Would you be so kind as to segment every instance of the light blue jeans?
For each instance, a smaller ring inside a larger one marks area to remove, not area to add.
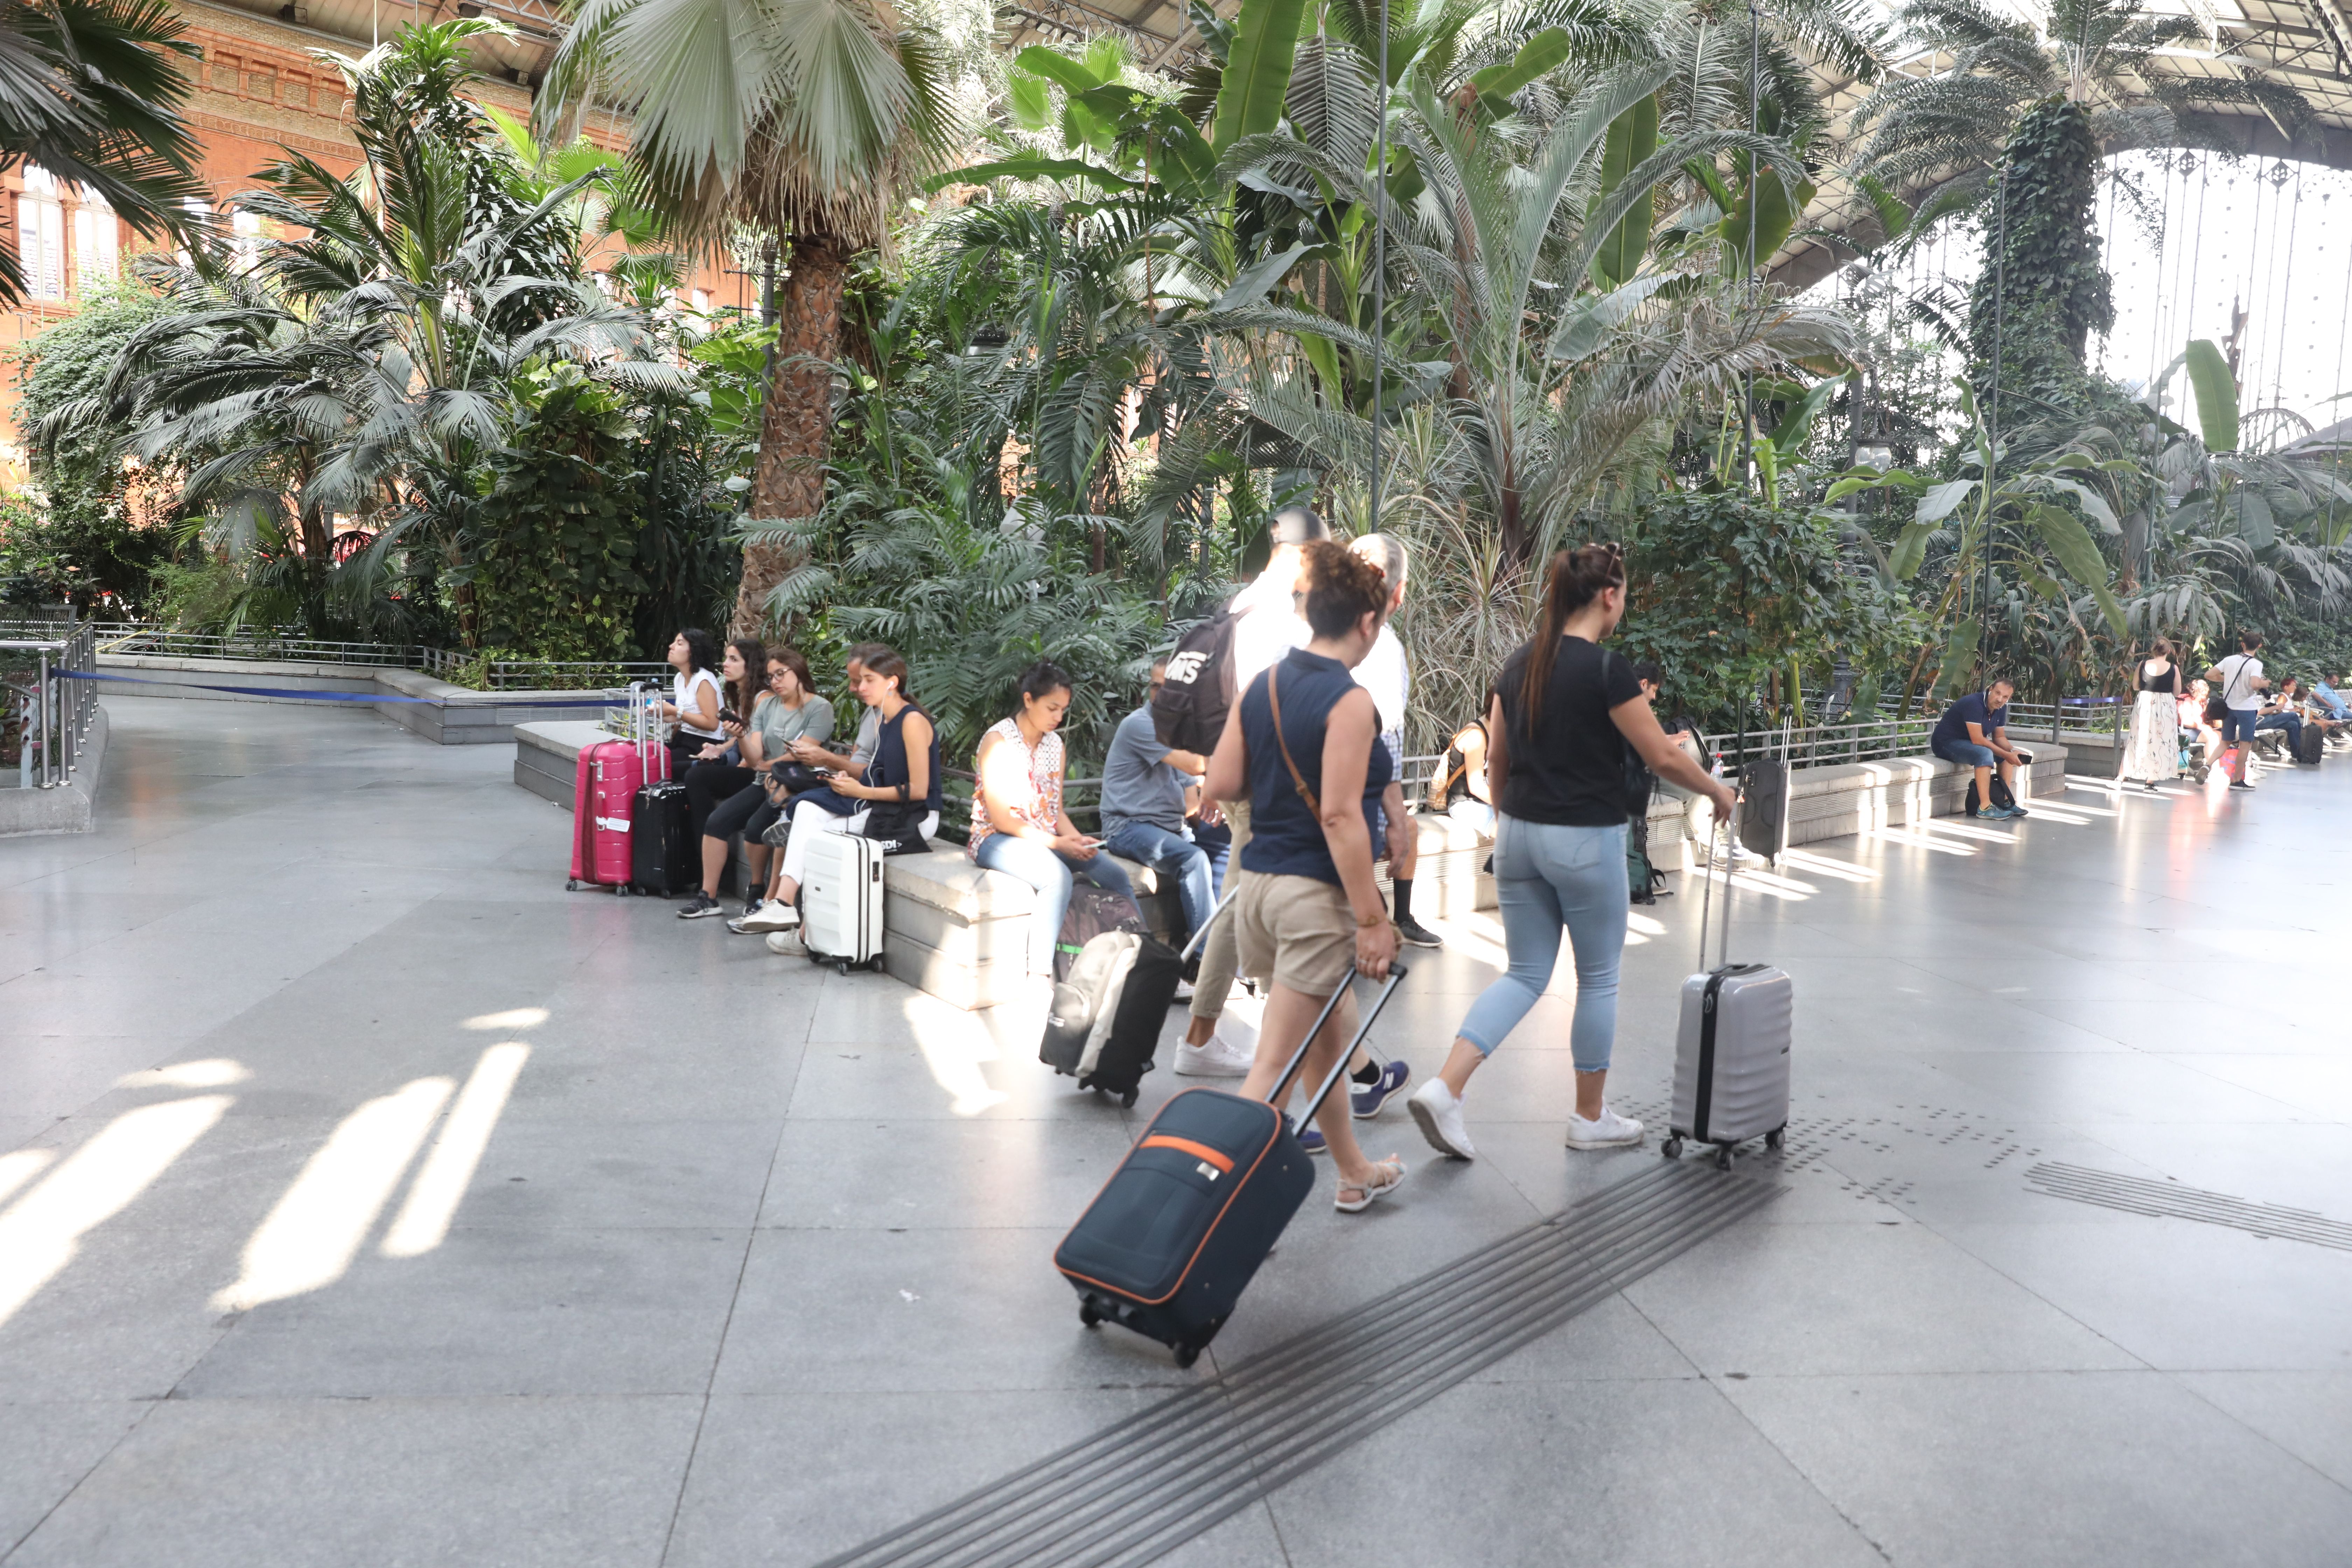
[[[1585,827],[1526,822],[1500,814],[1493,858],[1508,961],[1507,973],[1482,994],[1465,1017],[1458,1034],[1489,1056],[1533,1006],[1553,973],[1564,924],[1573,946],[1577,982],[1570,1041],[1574,1067],[1578,1072],[1603,1072],[1610,1065],[1616,1018],[1620,965],[1627,931],[1630,897],[1624,826]]]
[[[1189,935],[1204,926],[1213,910],[1211,857],[1182,833],[1172,832],[1150,824],[1129,822],[1106,833],[1106,847],[1114,854],[1153,868],[1157,872],[1176,881]]]
[[[1031,973],[1047,973],[1076,879],[1082,879],[1097,888],[1122,895],[1133,905],[1133,889],[1125,871],[1105,852],[1084,860],[1067,858],[1044,844],[998,832],[983,840],[974,858],[982,868],[1007,873],[1032,886],[1039,894],[1033,916],[1030,946]]]

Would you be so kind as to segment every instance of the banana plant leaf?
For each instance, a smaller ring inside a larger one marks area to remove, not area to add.
[[[1972,618],[1954,626],[1936,682],[1937,689],[1948,696],[1958,695],[1960,684],[1973,668],[1982,629],[1979,622]]]
[[[1481,106],[1496,118],[1510,112],[1513,96],[1567,60],[1572,52],[1572,41],[1564,30],[1555,27],[1541,30],[1522,46],[1511,61],[1486,68],[1471,75],[1470,81],[1481,102]]]
[[[2209,454],[2238,451],[2241,438],[2238,387],[2225,356],[2210,340],[2192,340],[2184,357],[2196,400],[2201,437]]]
[[[1979,481],[1971,479],[1944,482],[1931,487],[1919,498],[1915,513],[1915,521],[1919,524],[1931,524],[1940,521],[1966,500],[1976,488]]]
[[[2042,502],[2032,509],[2032,518],[2042,539],[2068,574],[2092,592],[2116,637],[2128,638],[2128,629],[2123,608],[2109,585],[2107,563],[2082,521],[2060,507]]]
[[[1597,203],[1623,182],[1657,147],[1660,106],[1654,94],[1633,106],[1611,123],[1605,138]],[[1653,205],[1638,204],[1603,243],[1593,262],[1591,274],[1596,283],[1606,289],[1630,279],[1639,269],[1649,243],[1653,221]]]
[[[1244,0],[1235,20],[1235,33],[1228,62],[1223,69],[1212,122],[1211,144],[1220,155],[1244,136],[1272,132],[1281,119],[1305,7],[1305,0]]]
[[[1934,531],[1932,524],[1915,521],[1904,527],[1889,560],[1889,571],[1897,581],[1906,581],[1916,575],[1923,563],[1927,544]]]

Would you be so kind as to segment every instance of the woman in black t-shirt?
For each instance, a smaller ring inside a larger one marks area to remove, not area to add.
[[[1508,960],[1507,973],[1486,990],[1465,1016],[1445,1068],[1408,1101],[1415,1121],[1433,1146],[1457,1159],[1474,1156],[1462,1117],[1462,1094],[1472,1073],[1531,1008],[1549,981],[1565,924],[1574,949],[1578,982],[1571,1037],[1577,1101],[1566,1135],[1571,1149],[1608,1148],[1640,1143],[1643,1126],[1606,1108],[1604,1090],[1614,1032],[1618,973],[1627,924],[1625,764],[1628,745],[1662,778],[1729,810],[1734,795],[1666,739],[1629,663],[1599,643],[1614,630],[1626,609],[1626,579],[1618,546],[1595,544],[1554,556],[1538,635],[1506,661],[1487,718],[1489,777],[1498,815],[1494,864]]]

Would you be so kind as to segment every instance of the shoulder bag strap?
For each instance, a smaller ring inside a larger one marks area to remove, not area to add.
[[[1278,700],[1276,671],[1280,660],[1269,666],[1266,673],[1270,709],[1277,744],[1297,793],[1308,805],[1311,813],[1319,819],[1320,806],[1316,793],[1307,786],[1290,752],[1284,733]]]

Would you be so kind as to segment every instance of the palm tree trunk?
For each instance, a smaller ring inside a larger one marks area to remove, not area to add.
[[[751,517],[762,520],[804,519],[817,515],[824,498],[834,363],[842,353],[843,306],[848,249],[830,237],[797,238],[792,249],[790,276],[783,281],[774,365],[762,410],[760,449],[751,494]],[[768,623],[767,596],[798,563],[788,545],[747,542],[730,636],[759,636]]]

